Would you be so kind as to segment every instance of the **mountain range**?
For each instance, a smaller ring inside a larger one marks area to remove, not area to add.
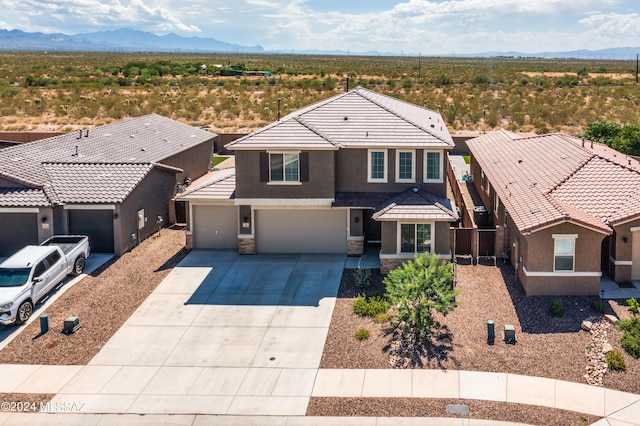
[[[59,33],[26,32],[19,30],[0,30],[0,50],[25,51],[92,51],[202,53],[237,53],[290,54],[337,55],[390,56],[399,55],[396,53],[371,51],[363,52],[312,50],[265,50],[261,45],[247,46],[225,42],[212,38],[178,36],[174,33],[161,36],[152,33],[126,28],[121,29],[71,35]],[[531,53],[494,51],[462,54],[436,55],[439,56],[474,57],[508,57],[545,58],[608,59],[631,60],[640,52],[640,47],[620,47],[598,50],[578,50],[562,52],[547,52]],[[418,54],[406,54],[402,56],[417,56]],[[426,53],[422,56],[433,56]]]

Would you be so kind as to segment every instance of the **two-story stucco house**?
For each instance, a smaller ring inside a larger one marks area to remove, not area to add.
[[[240,253],[342,253],[359,256],[370,243],[380,245],[381,269],[385,272],[420,252],[431,252],[450,259],[449,223],[458,217],[447,197],[445,168],[446,152],[455,145],[439,113],[361,88],[356,88],[294,112],[260,130],[225,146],[235,152],[235,169],[216,173],[212,179],[189,190],[179,199],[189,202],[189,230],[194,248],[238,248]]]

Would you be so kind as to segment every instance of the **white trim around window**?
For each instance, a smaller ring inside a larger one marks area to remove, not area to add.
[[[570,273],[575,271],[575,241],[578,237],[578,234],[551,234],[554,241],[553,272]],[[569,269],[569,260],[571,264]]]
[[[275,184],[280,185],[285,184],[300,184],[300,152],[283,151],[279,152],[268,151],[269,171],[269,180],[268,184]],[[272,159],[275,156],[281,156],[279,164]],[[274,171],[278,172],[274,175]]]
[[[435,150],[424,150],[424,167],[423,179],[425,183],[443,183],[443,151]],[[436,170],[437,174],[437,178],[433,177],[429,178],[430,172],[433,173],[429,166],[430,161],[429,160],[431,156],[433,163],[433,158],[437,153],[437,159],[438,169]]]
[[[396,150],[396,174],[395,178],[397,183],[415,183],[415,165],[416,161],[415,154],[415,150]],[[408,178],[406,175],[407,169],[409,168],[410,175]],[[405,173],[405,177],[401,177],[401,172]],[[410,162],[407,168],[407,160]]]
[[[416,253],[433,253],[435,245],[435,222],[410,223],[408,222],[397,222],[397,228],[396,232],[397,242],[397,248],[396,253],[402,255],[412,255]],[[403,242],[403,235],[402,237],[403,226],[407,230],[411,227],[413,227],[412,242],[406,238]],[[406,246],[412,244],[413,244],[413,251],[407,251]],[[423,246],[428,245],[428,250],[418,250]],[[425,238],[421,242],[419,236],[422,234]],[[405,250],[404,252],[402,247],[404,246]]]
[[[388,168],[387,164],[388,158],[388,154],[387,149],[369,149],[367,155],[367,182],[372,183],[387,183],[387,173]],[[382,162],[380,165],[380,154],[382,154]],[[376,163],[374,166],[374,156]],[[382,166],[382,170],[380,170],[380,166]],[[373,177],[375,172],[375,177]]]

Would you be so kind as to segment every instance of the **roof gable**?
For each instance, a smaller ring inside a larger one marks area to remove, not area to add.
[[[408,220],[427,220],[454,221],[458,219],[458,215],[452,208],[450,200],[444,198],[440,198],[429,192],[417,187],[411,188],[396,196],[385,206],[373,215],[373,219],[382,221],[387,220],[397,221]]]
[[[353,90],[305,107],[292,113],[260,130],[226,145],[227,149],[265,149],[286,146],[292,149],[336,149],[336,147],[419,147],[450,148],[455,145],[439,113],[384,95],[359,87]],[[295,125],[292,120],[311,131],[302,133],[300,127]],[[292,132],[291,136],[286,134],[287,130]]]

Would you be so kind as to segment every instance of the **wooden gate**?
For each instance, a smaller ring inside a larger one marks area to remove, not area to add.
[[[478,257],[495,257],[495,249],[496,229],[478,229]]]
[[[473,228],[451,228],[451,232],[453,233],[454,255],[472,255],[472,244]]]

